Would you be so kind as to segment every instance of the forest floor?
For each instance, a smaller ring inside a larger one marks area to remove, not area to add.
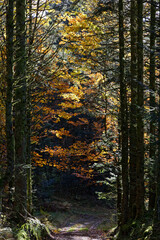
[[[76,202],[78,201],[73,201],[67,205],[71,206],[65,211],[45,212],[41,211],[41,215],[39,216],[45,223],[49,228],[54,239],[59,240],[102,240],[111,239],[108,234],[111,229],[116,226],[116,220],[115,218],[116,214],[115,210],[104,206],[90,204],[89,202],[82,201]]]
[[[43,240],[48,240],[52,239],[59,240],[106,240],[113,239],[109,235],[111,229],[116,226],[116,214],[115,210],[105,206],[101,206],[100,204],[94,204],[89,201],[70,201],[59,198],[49,203],[49,209],[42,208],[37,212],[36,216],[49,230],[51,236],[47,235]],[[2,229],[0,226],[0,240],[3,239],[16,240],[13,236],[12,229],[8,228]],[[54,211],[55,204],[57,209]],[[54,207],[52,208],[52,203]]]

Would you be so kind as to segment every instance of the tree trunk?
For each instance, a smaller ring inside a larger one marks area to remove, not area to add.
[[[135,0],[131,0],[131,30],[130,28],[131,34],[131,97],[130,118],[130,168],[129,172],[130,178],[130,198],[129,202],[130,216],[131,218],[135,218],[136,214],[136,171],[137,151],[137,5],[137,1]]]
[[[8,189],[4,200],[3,203],[6,203],[9,211],[11,211],[12,204],[13,190],[13,185],[14,165],[14,146],[13,125],[13,120],[12,107],[13,87],[13,28],[14,30],[13,23],[13,0],[9,0],[7,5],[6,12],[6,80],[7,86],[6,107],[6,129],[7,149],[7,168],[6,173],[4,179],[4,184],[6,189]]]
[[[15,200],[14,205],[16,213],[17,222],[23,222],[26,215],[26,201],[27,197],[26,190],[27,184],[26,175],[26,116],[26,65],[25,36],[25,0],[16,0],[16,42],[15,65],[15,83],[16,81],[15,90]]]
[[[122,173],[121,170],[121,166],[120,168],[121,164],[120,158],[118,155],[116,159],[117,173],[116,185],[117,191],[117,222],[119,227],[121,226],[122,210],[121,206],[122,204],[122,190],[121,177]],[[119,153],[121,150],[121,137],[120,120],[120,114],[118,119],[119,133],[119,139],[118,143]]]
[[[27,171],[27,211],[31,213],[32,211],[32,172],[31,153],[31,140],[30,142],[31,134],[31,81],[30,77],[28,77],[27,86],[27,166],[28,164]],[[32,8],[32,0],[29,0],[29,40],[28,59],[28,73],[30,70],[30,65],[32,46]],[[31,73],[30,74],[31,76]]]
[[[143,89],[143,0],[137,0],[138,12],[138,17],[137,40],[137,50],[138,58],[137,67],[138,73],[137,77],[138,83],[137,95],[138,93],[137,110],[137,151],[136,172],[136,183],[137,187],[136,191],[136,217],[139,218],[143,216],[144,210],[144,125],[143,121],[144,107],[144,103],[143,94],[144,96]]]
[[[128,219],[128,197],[129,193],[128,172],[128,123],[127,102],[127,98],[126,83],[124,73],[124,34],[123,13],[123,0],[119,0],[119,46],[120,52],[119,54],[120,70],[120,114],[121,112],[120,118],[121,138],[121,150],[122,160],[121,158],[122,166],[122,186],[123,190],[122,199],[122,216],[121,223],[122,225],[126,223]]]

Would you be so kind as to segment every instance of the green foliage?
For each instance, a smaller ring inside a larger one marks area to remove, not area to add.
[[[20,240],[30,240],[31,238],[35,238],[36,240],[40,240],[42,239],[41,235],[42,237],[42,233],[45,229],[48,233],[49,232],[48,228],[36,218],[28,218],[27,222],[21,226],[21,227],[17,234],[17,239]]]
[[[106,191],[105,187],[103,191],[96,191],[96,195],[97,194],[99,199],[106,199],[108,206],[113,207],[113,203],[114,203],[117,196],[116,195],[116,183],[117,175],[115,165],[114,167],[113,163],[102,162],[100,163],[96,163],[92,166],[100,173],[101,177],[101,179],[97,181],[97,184],[100,184],[101,186],[106,186],[108,190]]]
[[[143,236],[144,234],[144,239],[147,240],[149,240],[151,236],[153,229],[153,227],[151,225],[149,226],[145,229]]]
[[[153,239],[153,224],[151,215],[146,214],[143,219],[137,220],[133,220],[135,221],[130,220],[120,228],[122,229],[114,235],[114,239],[121,240],[121,239],[126,240],[143,240],[141,239],[145,240],[149,240]],[[158,237],[154,239],[158,239],[159,239]]]

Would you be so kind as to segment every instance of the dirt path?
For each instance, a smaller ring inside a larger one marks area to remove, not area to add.
[[[97,205],[93,205],[85,203],[76,203],[72,201],[70,209],[64,210],[53,211],[49,211],[42,210],[38,212],[36,218],[38,218],[41,223],[43,223],[50,232],[51,236],[47,235],[43,240],[52,240],[50,239],[59,240],[108,240],[113,238],[107,236],[107,232],[116,225],[115,216],[115,210],[106,208],[108,207]],[[0,229],[0,240],[8,239],[9,240],[15,240],[13,236],[12,230],[8,228]]]
[[[93,232],[87,231],[89,232],[83,232],[75,231],[71,233],[63,233],[62,235],[62,233],[56,236],[55,235],[55,240],[103,240],[107,239],[101,234],[103,233],[98,233],[97,231],[95,232],[91,231]]]
[[[100,228],[104,221],[107,221],[107,217],[106,215],[102,215],[94,216],[93,213],[91,215],[87,214],[83,214],[77,215],[77,218],[72,221],[69,220],[71,219],[66,220],[62,226],[56,231],[53,231],[52,234],[53,235],[55,240],[107,240],[112,238],[107,237],[107,234],[102,230]],[[108,219],[108,225],[109,223],[108,229],[110,225],[110,223],[111,219]]]
[[[59,224],[62,226],[55,228],[52,224],[54,223],[50,222],[50,233],[52,237],[48,236],[44,239],[47,240],[52,240],[50,239],[59,240],[108,240],[112,238],[106,236],[108,235],[99,227],[103,224],[104,220],[109,224],[108,229],[111,225],[110,224],[111,220],[107,219],[107,215],[97,215],[95,216],[92,211],[92,214],[79,214],[77,213],[73,215],[67,215],[67,219],[63,219],[65,220]],[[8,239],[9,240],[14,240],[12,229],[8,228],[2,228],[4,229],[0,229],[0,240]]]

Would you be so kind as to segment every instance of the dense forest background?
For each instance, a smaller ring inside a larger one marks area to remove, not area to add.
[[[69,0],[57,0],[53,1],[37,0],[0,0],[0,153],[0,209],[1,215],[0,226],[12,227],[13,234],[16,239],[55,239],[56,230],[49,227],[48,222],[41,219],[42,215],[47,218],[49,213],[59,211],[62,217],[64,212],[71,211],[74,202],[78,201],[83,209],[89,204],[98,209],[102,208],[114,214],[114,229],[105,231],[103,237],[99,235],[98,239],[160,239],[160,80],[160,0],[154,0]],[[1,230],[2,240],[5,234]]]

